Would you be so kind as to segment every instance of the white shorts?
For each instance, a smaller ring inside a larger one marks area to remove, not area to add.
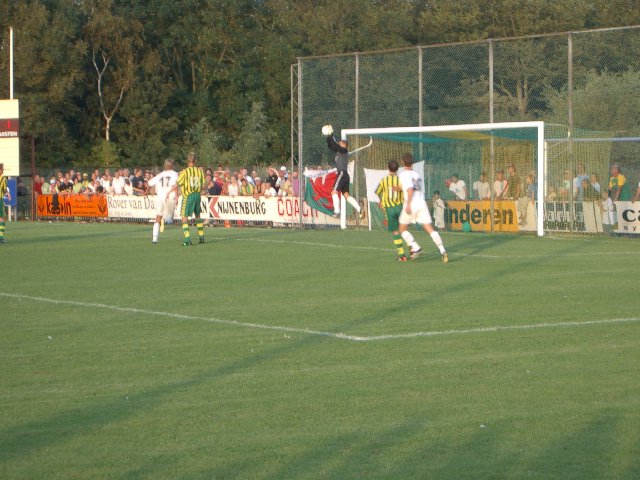
[[[176,198],[174,193],[170,193],[169,198],[164,197],[156,196],[155,205],[155,212],[157,216],[161,216],[166,220],[173,219],[173,215],[175,210],[175,200]]]
[[[421,224],[432,224],[432,219],[431,215],[427,206],[425,206],[416,210],[412,209],[412,213],[408,215],[404,208],[401,213],[399,219],[399,223],[405,225],[418,223]]]

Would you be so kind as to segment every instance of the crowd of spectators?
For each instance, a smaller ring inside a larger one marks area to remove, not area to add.
[[[547,200],[554,201],[568,201],[572,199],[576,201],[596,201],[603,200],[610,197],[612,201],[636,201],[640,200],[640,182],[636,188],[633,184],[632,185],[622,173],[620,166],[615,164],[610,167],[610,177],[608,183],[601,185],[597,175],[586,171],[583,164],[578,164],[574,176],[570,170],[563,171],[563,179],[557,187],[550,186],[547,195]]]
[[[126,168],[111,169],[107,168],[102,171],[97,168],[90,173],[77,171],[72,169],[67,172],[60,171],[48,178],[43,176],[35,175],[33,189],[38,194],[81,194],[146,195],[154,193],[148,182],[157,172],[135,168],[131,171]],[[254,169],[250,174],[246,167],[233,171],[218,164],[217,169],[202,167],[205,177],[205,189],[202,194],[213,195],[268,197],[300,196],[300,183],[297,170],[290,172],[284,165],[279,168],[267,167],[262,177]]]
[[[147,183],[157,172],[136,167],[132,172],[126,168],[95,170],[88,172],[71,170],[64,172],[60,170],[50,177],[34,175],[33,190],[38,194],[89,194],[102,193],[120,195],[146,195],[154,193]],[[297,171],[289,171],[284,165],[279,168],[267,167],[260,174],[255,170],[249,172],[247,168],[232,170],[218,164],[217,168],[201,167],[205,175],[205,188],[202,194],[209,195],[268,197],[300,196],[301,185]],[[569,170],[563,171],[563,178],[558,187],[550,185],[546,197],[547,201],[598,201],[604,205],[619,200],[640,200],[640,183],[635,191],[622,174],[619,166],[612,165],[610,181],[601,186],[596,174],[586,172],[583,164],[578,164],[574,175]],[[536,183],[535,172],[530,172],[522,186],[514,167],[510,164],[508,177],[501,171],[497,172],[493,188],[496,199],[518,199],[535,201]],[[454,174],[446,183],[454,198],[465,200],[470,196],[465,183]],[[473,197],[479,199],[490,198],[490,185],[483,172],[473,186]]]

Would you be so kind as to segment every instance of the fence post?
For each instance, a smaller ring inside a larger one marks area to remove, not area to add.
[[[359,101],[360,97],[359,93],[360,65],[360,56],[358,52],[355,53],[355,119],[355,128],[360,128],[359,119]],[[358,166],[360,153],[356,152],[356,156],[353,171],[353,178],[355,193],[356,202],[360,203]],[[343,203],[344,207],[342,217],[343,219],[346,215],[346,202]],[[360,224],[359,218],[356,223]]]
[[[492,38],[488,40],[489,49],[488,53],[489,83],[489,123],[494,123],[494,43]],[[491,136],[490,141],[490,210],[490,218],[491,216],[490,226],[492,233],[494,230],[494,206],[495,195],[493,189],[493,182],[495,182],[495,145],[493,136]]]
[[[302,80],[303,74],[302,62],[299,57],[297,64],[297,71],[298,75],[297,79],[298,103],[298,161],[299,177],[298,179],[300,188],[299,189],[300,222],[299,227],[302,229],[304,225],[303,221],[305,190],[305,184],[303,172],[304,171],[303,144],[303,84]]]
[[[571,217],[570,222],[570,231],[574,231],[576,227],[576,204],[573,193],[574,186],[573,184],[574,180],[573,176],[576,172],[573,137],[573,70],[572,66],[573,54],[573,37],[570,31],[567,38],[567,64],[568,74],[567,97],[568,128],[567,132],[568,138],[568,156],[569,164],[572,173],[569,196]]]

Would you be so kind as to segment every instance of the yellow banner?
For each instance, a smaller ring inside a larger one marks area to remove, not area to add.
[[[494,201],[494,206],[493,217],[491,214],[491,201],[448,201],[445,211],[445,221],[451,230],[456,231],[509,232],[519,232],[517,208],[516,210],[516,201],[503,201]],[[491,226],[493,218],[493,230]]]

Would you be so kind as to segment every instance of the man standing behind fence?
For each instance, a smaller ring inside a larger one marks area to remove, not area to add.
[[[4,164],[0,164],[0,244],[7,243],[4,237],[5,229],[5,224],[4,211],[5,207],[4,203],[4,199],[5,193],[9,201],[11,201],[11,196],[7,186],[7,178],[4,174]]]
[[[183,196],[181,209],[182,223],[184,238],[183,246],[188,246],[192,244],[190,237],[188,219],[191,215],[195,215],[197,228],[199,237],[199,243],[204,243],[204,232],[203,223],[200,217],[201,213],[201,192],[203,188],[205,180],[203,172],[196,166],[196,153],[190,152],[187,157],[187,167],[180,172],[177,183],[180,187],[182,197]]]
[[[615,164],[610,168],[611,175],[609,183],[609,195],[612,201],[630,201],[632,198],[632,193],[626,180],[626,177],[622,174],[619,166]]]

